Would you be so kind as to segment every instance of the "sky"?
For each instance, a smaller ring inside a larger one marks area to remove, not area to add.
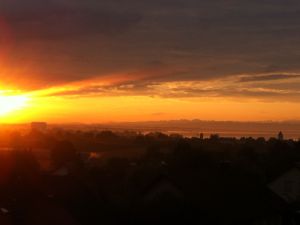
[[[300,28],[300,1],[294,0],[123,0],[0,0],[0,107],[0,122],[20,122],[38,120],[53,122],[86,122],[133,121],[187,119],[256,121],[261,120],[300,120]]]

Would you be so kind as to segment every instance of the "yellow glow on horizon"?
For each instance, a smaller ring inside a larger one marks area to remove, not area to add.
[[[43,97],[33,96],[30,100],[30,105],[28,104],[25,108],[8,113],[4,117],[6,122],[28,122],[36,120],[52,123],[70,123],[75,122],[92,123],[131,121],[150,121],[165,120],[188,119],[215,120],[231,120],[246,121],[269,120],[281,120],[300,119],[299,115],[300,105],[296,103],[263,102],[253,100],[243,101],[239,101],[227,99],[215,98],[182,99],[138,96],[93,97],[81,98],[47,97]]]
[[[25,108],[29,99],[29,97],[28,96],[20,95],[4,95],[0,93],[0,116],[4,116],[12,112]]]
[[[297,100],[283,101],[279,99],[275,100],[268,98],[258,98],[249,96],[227,95],[221,96],[213,90],[229,90],[236,89],[237,93],[245,91],[251,92],[256,90],[250,88],[244,83],[232,86],[233,81],[228,78],[228,80],[220,80],[201,82],[166,82],[162,84],[154,84],[148,87],[150,92],[125,88],[105,89],[106,86],[102,83],[97,81],[87,81],[56,86],[50,88],[37,90],[25,93],[16,92],[0,91],[0,122],[11,123],[24,123],[34,121],[45,121],[51,123],[70,123],[75,122],[88,123],[148,121],[187,119],[191,119],[233,121],[259,121],[272,120],[276,121],[289,120],[300,120],[300,105]],[[99,93],[93,93],[93,87],[100,87],[104,86],[104,91]],[[260,90],[259,91],[274,92],[277,90]],[[200,90],[200,94],[196,92],[195,96],[193,89]],[[203,98],[199,96],[202,92]]]

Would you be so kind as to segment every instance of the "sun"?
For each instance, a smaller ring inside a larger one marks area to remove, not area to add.
[[[2,95],[0,92],[0,116],[6,115],[14,111],[19,110],[25,107],[26,107],[29,97],[21,95]]]

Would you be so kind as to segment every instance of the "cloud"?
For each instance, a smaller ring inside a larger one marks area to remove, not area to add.
[[[295,79],[300,78],[300,75],[296,74],[268,74],[266,75],[252,75],[244,76],[240,78],[239,82],[254,82],[267,81],[280,80],[291,79]]]
[[[100,9],[98,10],[89,10],[73,9],[57,7],[43,10],[41,11],[33,11],[23,12],[19,14],[17,13],[11,13],[4,17],[8,20],[12,28],[14,34],[17,39],[24,40],[36,39],[45,41],[49,40],[76,39],[82,36],[99,35],[106,35],[110,36],[119,34],[126,31],[141,20],[141,16],[138,14],[120,12],[108,11]]]
[[[155,0],[151,1],[141,0],[130,0],[126,1],[112,0],[97,1],[93,0],[82,1],[78,0],[4,0],[0,2],[1,21],[6,24],[5,33],[10,33],[11,43],[0,65],[1,83],[17,87],[24,90],[41,89],[92,80],[109,80],[117,74],[123,74],[119,81],[105,86],[93,85],[68,90],[62,95],[133,94],[153,95],[170,96],[181,96],[230,95],[230,91],[225,91],[225,87],[209,90],[198,87],[193,89],[166,88],[164,92],[159,89],[171,83],[190,82],[194,84],[235,77],[228,86],[234,90],[240,90],[241,86],[246,89],[254,83],[272,82],[296,79],[300,71],[299,60],[300,42],[298,38],[300,22],[300,2],[293,0],[255,0],[251,1],[241,0]],[[253,93],[235,91],[232,96],[253,96]],[[8,44],[0,38],[0,48]],[[2,35],[4,29],[0,26]]]
[[[269,86],[265,83],[239,82],[239,77],[234,76],[229,78],[223,78],[215,80],[197,81],[173,81],[153,82],[148,80],[117,82],[118,83],[107,84],[95,83],[91,86],[89,83],[81,84],[80,83],[76,86],[58,89],[51,92],[46,92],[46,96],[51,96],[67,98],[84,98],[103,97],[126,96],[147,96],[165,98],[179,98],[183,99],[202,98],[218,98],[222,99],[227,98],[239,100],[242,99],[252,99],[264,101],[281,101],[296,102],[300,100],[300,96],[299,83],[298,88],[290,89],[285,89],[280,86]],[[272,79],[270,84],[274,84]]]

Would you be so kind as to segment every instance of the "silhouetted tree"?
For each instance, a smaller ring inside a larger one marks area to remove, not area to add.
[[[68,163],[73,163],[77,161],[78,160],[78,156],[75,148],[71,142],[67,141],[61,141],[56,144],[56,146],[52,149],[51,153],[51,157],[53,165],[57,167],[61,166]]]
[[[210,136],[210,140],[213,141],[219,141],[220,137],[219,134],[211,134]]]

